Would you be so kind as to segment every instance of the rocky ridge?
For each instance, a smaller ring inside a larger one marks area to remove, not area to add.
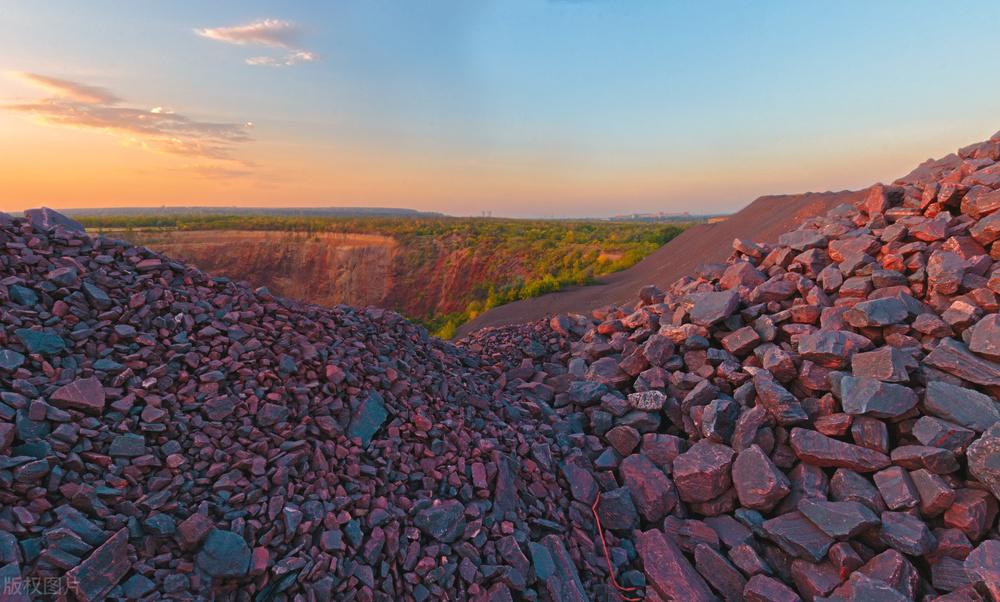
[[[1000,134],[938,161],[930,161],[892,185],[874,185],[856,205],[843,205],[782,235],[774,246],[737,238],[727,264],[708,265],[665,288],[645,287],[636,306],[608,307],[522,326],[484,330],[460,343],[506,370],[508,394],[528,397],[579,425],[578,448],[571,460],[577,474],[592,475],[593,486],[573,488],[574,502],[582,509],[596,501],[621,586],[637,588],[647,600],[1000,600],[998,501],[1000,494],[1000,369]]]

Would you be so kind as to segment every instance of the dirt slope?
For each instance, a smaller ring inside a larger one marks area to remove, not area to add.
[[[859,200],[863,192],[842,191],[761,197],[725,221],[697,226],[689,229],[630,269],[604,277],[595,285],[570,289],[497,307],[485,313],[461,327],[456,335],[460,337],[482,328],[530,322],[557,313],[581,313],[612,303],[624,303],[636,299],[638,290],[646,284],[666,285],[707,263],[722,262],[731,254],[733,238],[745,238],[761,242],[775,242],[780,234],[792,230],[808,218],[823,214],[834,206]]]

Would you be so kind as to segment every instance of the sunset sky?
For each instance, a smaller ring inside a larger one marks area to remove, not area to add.
[[[901,176],[922,160],[988,137],[1000,128],[999,2],[672,2],[665,0],[341,0],[306,2],[5,1],[0,6],[0,209],[181,205],[308,206],[398,206],[463,215],[591,216],[654,211],[727,212],[763,194],[853,188]]]

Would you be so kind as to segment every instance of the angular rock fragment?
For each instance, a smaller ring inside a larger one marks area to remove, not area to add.
[[[821,530],[802,513],[798,511],[793,511],[771,519],[764,522],[763,527],[764,533],[784,550],[788,554],[815,562],[820,562],[825,556],[829,548],[835,542],[832,538]]]
[[[781,425],[787,425],[802,424],[808,420],[808,416],[798,399],[786,389],[776,382],[769,372],[757,369],[753,374],[753,382],[759,401],[767,410],[770,415]]]
[[[103,412],[105,404],[105,391],[100,381],[94,377],[80,379],[59,388],[50,396],[50,402],[59,407],[76,409],[92,415],[99,415]]]
[[[243,537],[230,531],[216,529],[209,533],[195,559],[196,565],[210,577],[223,579],[228,578],[237,578],[246,575],[250,568],[251,552]]]
[[[979,482],[988,487],[995,497],[1000,501],[1000,420],[991,427],[977,440],[969,446],[967,454],[969,471]]]
[[[890,510],[900,510],[915,507],[919,502],[918,492],[907,471],[899,466],[893,466],[877,472],[872,476],[883,499]]]
[[[871,528],[880,525],[880,519],[875,513],[861,503],[853,501],[832,502],[805,498],[798,503],[798,510],[811,522],[830,537],[840,540],[852,538]]]
[[[990,493],[976,489],[964,488],[957,490],[954,502],[946,510],[943,516],[943,524],[947,527],[960,529],[972,542],[979,542],[990,528],[997,516],[997,501]]]
[[[741,505],[764,512],[770,512],[791,490],[790,481],[774,464],[768,456],[756,445],[752,445],[738,454],[732,466],[732,477]]]
[[[367,446],[378,431],[388,416],[384,402],[381,396],[372,391],[358,406],[352,415],[351,421],[347,431],[349,437],[361,439],[362,446]]]
[[[702,293],[692,296],[689,314],[692,323],[702,326],[710,326],[724,319],[733,313],[739,307],[739,295],[734,291],[722,291]]]
[[[636,541],[636,549],[642,562],[649,586],[666,600],[712,600],[716,599],[703,579],[672,540],[658,530],[650,530],[638,534]]]
[[[959,470],[959,464],[954,453],[946,449],[933,447],[910,445],[903,445],[893,449],[890,456],[893,463],[904,468],[912,470],[923,468],[937,474],[947,474]]]
[[[940,381],[932,381],[927,384],[924,400],[924,406],[928,412],[947,421],[978,432],[983,432],[1000,420],[1000,405],[988,396],[971,389],[957,386]]]
[[[726,445],[701,440],[673,460],[673,479],[680,499],[686,502],[706,502],[720,495],[732,486],[731,469],[735,452]]]
[[[925,469],[919,469],[909,473],[920,500],[920,510],[922,515],[928,517],[938,516],[952,505],[956,498],[956,494],[946,481],[939,476]]]
[[[855,354],[871,346],[871,341],[863,336],[849,331],[821,329],[813,333],[801,336],[798,340],[798,350],[801,357],[822,366],[835,369],[844,368]]]
[[[841,399],[844,412],[853,415],[865,414],[876,418],[886,419],[897,418],[909,412],[917,403],[917,397],[913,390],[905,386],[892,384],[864,376],[848,376],[841,379]]]
[[[993,360],[1000,360],[1000,314],[996,313],[992,313],[983,317],[971,328],[971,333],[969,341],[969,350],[977,354]]]
[[[123,528],[116,532],[95,550],[81,563],[67,572],[67,576],[73,580],[77,587],[76,596],[80,601],[96,601],[105,599],[108,594],[127,573],[131,566],[128,555],[128,534],[127,529]]]
[[[858,377],[867,377],[890,383],[904,383],[909,381],[909,370],[916,367],[916,362],[909,355],[894,347],[881,347],[876,350],[854,354],[851,358],[852,373]]]
[[[465,510],[461,503],[456,500],[447,500],[438,502],[418,512],[414,519],[414,524],[426,534],[435,539],[447,543],[455,541],[462,533],[465,528],[464,514]]]
[[[961,453],[975,437],[975,431],[971,430],[950,422],[931,416],[921,416],[912,427],[912,435],[922,444],[926,446],[942,448],[957,453]]]
[[[964,565],[965,572],[971,582],[983,585],[995,601],[1000,598],[1000,540],[992,539],[983,542],[965,558]]]
[[[822,467],[843,467],[859,472],[874,472],[886,467],[890,464],[890,459],[885,454],[830,438],[814,431],[800,428],[792,428],[790,443],[796,455],[803,462]]]
[[[922,360],[928,365],[972,383],[988,386],[995,386],[1000,385],[1000,363],[972,354],[964,344],[949,338],[945,338]]]
[[[625,458],[619,467],[619,471],[623,481],[637,510],[644,520],[653,523],[659,522],[673,509],[677,502],[677,496],[673,484],[667,476],[645,456],[640,454],[634,454]]]
[[[936,540],[927,525],[917,517],[901,512],[883,512],[881,516],[882,525],[880,531],[880,538],[887,545],[907,555],[917,556],[929,553],[935,546]]]
[[[789,587],[776,579],[763,575],[755,575],[749,579],[744,589],[743,595],[745,602],[800,602],[801,598]]]
[[[695,549],[694,557],[696,570],[727,602],[742,600],[746,581],[742,574],[719,552],[705,544],[699,544]]]

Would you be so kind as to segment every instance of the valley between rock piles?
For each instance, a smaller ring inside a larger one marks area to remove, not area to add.
[[[891,185],[874,185],[854,204],[840,205],[770,242],[737,238],[725,264],[708,265],[673,282],[642,287],[636,302],[476,332],[452,346],[387,310],[305,305],[207,274],[145,248],[86,234],[73,222],[49,210],[30,211],[24,220],[0,215],[0,579],[71,577],[78,599],[609,601],[626,600],[866,601],[875,600],[1000,601],[1000,455],[1000,140],[1000,136],[923,166]]]

